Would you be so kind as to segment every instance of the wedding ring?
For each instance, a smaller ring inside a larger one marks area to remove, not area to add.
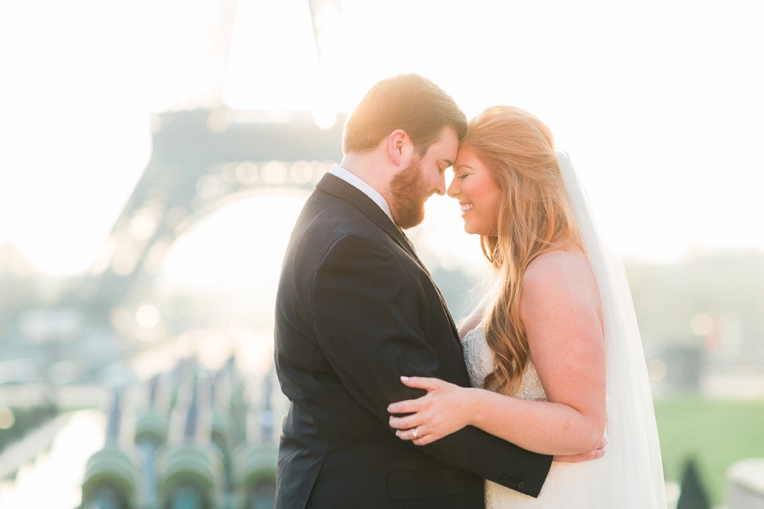
[[[419,432],[418,427],[415,427],[412,434],[415,439],[417,439],[421,438],[421,436]]]

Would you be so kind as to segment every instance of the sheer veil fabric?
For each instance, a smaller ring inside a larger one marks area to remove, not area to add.
[[[603,310],[605,337],[607,399],[607,431],[608,443],[604,457],[600,461],[607,462],[606,475],[607,503],[601,507],[617,507],[623,509],[664,509],[666,505],[665,488],[659,441],[646,365],[631,295],[622,262],[606,249],[600,238],[584,191],[566,152],[557,149],[557,155],[567,192],[584,246],[598,284]]]

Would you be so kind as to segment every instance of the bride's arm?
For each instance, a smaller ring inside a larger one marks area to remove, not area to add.
[[[578,253],[555,251],[539,257],[527,268],[521,298],[520,315],[525,327],[532,358],[549,401],[545,402],[520,400],[481,389],[463,388],[434,379],[411,378],[404,384],[429,390],[421,399],[393,404],[389,410],[395,414],[415,412],[403,418],[392,417],[390,423],[402,439],[414,439],[416,444],[422,445],[438,439],[466,425],[472,425],[531,451],[547,454],[564,455],[593,451],[600,445],[605,425],[605,388],[604,347],[599,299],[593,275],[585,257]],[[414,437],[414,428],[422,438]]]

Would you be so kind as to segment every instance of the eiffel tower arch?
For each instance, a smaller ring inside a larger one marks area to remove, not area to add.
[[[151,159],[79,293],[93,314],[107,317],[111,309],[128,299],[133,291],[151,284],[173,242],[199,219],[227,204],[261,194],[307,194],[326,171],[341,158],[341,121],[329,130],[317,127],[310,112],[254,112],[223,109],[209,110],[199,109],[158,114],[153,117],[153,150]]]

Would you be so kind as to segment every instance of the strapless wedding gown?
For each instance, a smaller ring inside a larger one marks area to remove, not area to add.
[[[486,509],[586,509],[609,508],[605,472],[606,462],[598,460],[584,462],[572,463],[553,462],[549,473],[538,498],[534,498],[489,481],[485,485]],[[472,386],[482,388],[484,379],[493,369],[493,354],[486,342],[484,327],[480,325],[468,333],[463,341],[464,354]],[[533,364],[529,363],[524,373],[521,385],[514,397],[526,400],[547,401],[546,395]]]

